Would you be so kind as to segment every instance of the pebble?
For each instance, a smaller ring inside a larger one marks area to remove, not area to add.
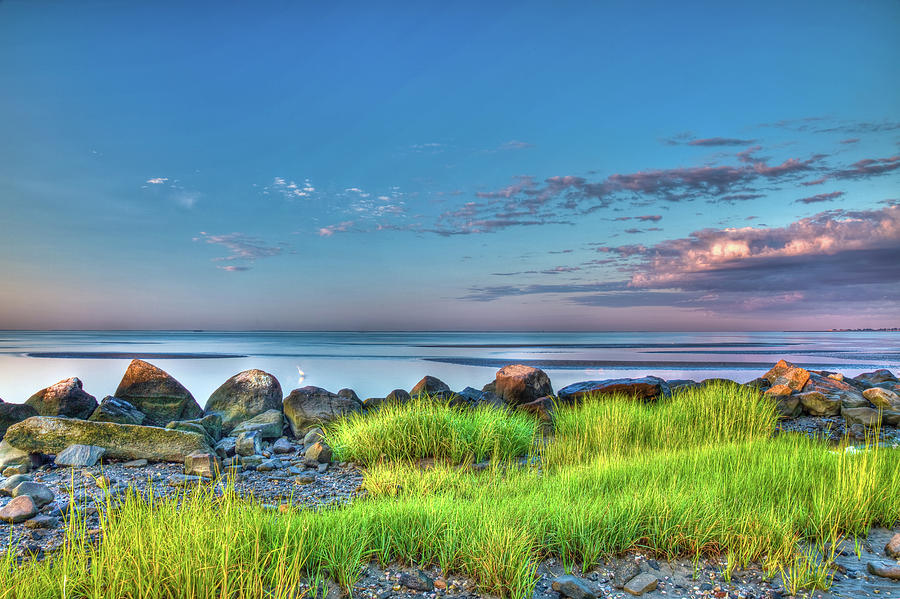
[[[900,580],[900,564],[896,563],[891,564],[869,561],[867,564],[867,570],[874,575],[893,580]]]
[[[659,579],[656,577],[648,573],[642,573],[631,579],[624,587],[625,591],[632,595],[638,596],[656,589],[659,583]]]
[[[34,517],[37,512],[37,508],[31,497],[27,495],[21,495],[9,501],[0,511],[0,520],[14,524],[22,522]]]
[[[565,575],[555,578],[551,583],[551,588],[562,596],[572,599],[596,599],[597,595],[587,584],[586,582],[581,579],[571,575]]]

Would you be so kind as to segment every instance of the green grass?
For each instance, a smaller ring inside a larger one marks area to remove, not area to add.
[[[603,558],[636,548],[666,557],[726,556],[729,570],[757,560],[772,573],[783,571],[788,589],[828,585],[827,559],[817,559],[801,542],[820,547],[845,535],[863,535],[872,525],[892,525],[900,519],[900,451],[874,447],[860,452],[837,451],[822,442],[796,436],[769,437],[775,414],[768,400],[735,389],[711,388],[648,407],[622,398],[590,400],[582,406],[557,409],[557,435],[542,451],[543,467],[516,468],[498,456],[517,456],[521,443],[507,445],[489,436],[527,430],[515,415],[501,413],[491,416],[417,404],[372,415],[372,430],[358,417],[328,430],[331,440],[345,439],[342,452],[363,452],[365,443],[354,444],[354,433],[381,445],[354,458],[369,463],[364,482],[369,497],[342,508],[279,514],[229,495],[220,499],[201,494],[151,505],[132,495],[103,522],[100,544],[75,542],[48,563],[14,567],[9,561],[0,568],[0,599],[49,597],[228,598],[301,597],[300,579],[314,582],[330,578],[350,588],[367,560],[432,564],[473,577],[484,591],[514,598],[531,594],[538,562],[549,555],[558,556],[568,569],[589,568]],[[448,431],[483,431],[450,444],[424,438],[415,443],[391,439],[400,432],[446,436]],[[456,467],[455,460],[477,455],[476,444],[497,457],[488,471],[474,472]],[[424,471],[408,461],[429,450],[448,460]],[[485,428],[491,417],[506,424]]]
[[[480,461],[486,458],[505,459],[526,455],[531,449],[539,428],[534,419],[525,414],[485,407],[468,410],[449,407],[446,402],[437,402],[423,397],[403,405],[387,404],[372,413],[351,415],[327,427],[326,438],[339,461],[353,461],[363,464],[371,464],[381,461],[409,461],[424,458],[433,458],[458,463],[471,460]]]

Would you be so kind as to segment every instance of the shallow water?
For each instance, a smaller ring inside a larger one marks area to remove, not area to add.
[[[230,376],[246,368],[260,368],[277,376],[286,392],[300,385],[317,385],[333,391],[350,386],[362,397],[383,396],[395,388],[409,388],[426,374],[437,376],[454,388],[479,387],[492,380],[495,370],[506,363],[521,362],[541,367],[549,374],[556,389],[579,380],[656,375],[667,379],[724,377],[743,382],[758,377],[781,357],[812,368],[840,371],[852,375],[878,368],[900,369],[900,332],[602,333],[491,333],[201,332],[165,331],[36,332],[0,331],[0,397],[9,402],[21,402],[37,390],[72,375],[82,379],[86,390],[99,398],[113,393],[131,357],[143,358],[170,372],[193,393],[202,405],[214,389]]]

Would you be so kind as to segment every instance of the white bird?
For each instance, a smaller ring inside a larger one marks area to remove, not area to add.
[[[299,377],[298,384],[302,384],[305,379],[305,374],[299,366],[297,366]]]

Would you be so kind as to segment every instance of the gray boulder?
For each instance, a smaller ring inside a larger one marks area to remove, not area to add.
[[[253,369],[238,373],[230,378],[211,394],[204,409],[208,413],[216,413],[221,415],[223,433],[228,434],[239,424],[270,410],[282,411],[283,392],[281,385],[275,376],[261,370]]]
[[[142,425],[146,416],[132,404],[126,400],[110,396],[106,396],[90,416],[88,420],[99,422],[109,422],[123,424]]]
[[[795,395],[802,405],[803,412],[812,416],[825,417],[835,416],[840,414],[842,406],[840,398],[824,394],[817,391],[811,391]]]
[[[76,444],[99,446],[105,448],[107,458],[129,460],[144,458],[153,461],[183,462],[185,456],[196,451],[211,451],[205,437],[197,433],[172,430],[154,427],[37,416],[9,427],[5,440],[12,446],[23,451],[58,454],[71,445]]]
[[[21,450],[12,446],[8,441],[6,436],[0,443],[0,472],[9,467],[22,467],[25,472],[29,472],[36,464],[29,452]]]
[[[38,509],[53,502],[56,496],[51,489],[43,484],[31,481],[26,481],[19,484],[12,489],[12,497],[29,496],[33,501],[35,505]]]
[[[884,369],[880,369],[875,371],[861,374],[853,378],[857,381],[862,383],[867,386],[874,386],[878,384],[889,382],[894,383],[898,382],[897,378],[890,370]]]
[[[105,448],[91,445],[74,444],[69,446],[58,454],[55,459],[56,466],[73,467],[92,467],[98,462],[105,452]]]
[[[878,387],[873,387],[863,391],[863,397],[876,407],[886,409],[895,409],[900,408],[900,395],[892,391]]]
[[[237,436],[244,432],[257,431],[260,433],[263,439],[276,439],[282,436],[284,421],[281,409],[273,409],[262,413],[252,418],[237,425],[231,432],[231,434]]]
[[[38,415],[37,411],[31,405],[8,403],[0,399],[0,440],[3,437],[8,427],[27,418]]]
[[[411,399],[411,395],[403,389],[393,389],[385,398],[383,403],[398,405],[406,404]]]
[[[355,399],[343,397],[318,387],[309,386],[294,390],[285,398],[283,403],[285,416],[295,437],[301,437],[310,427],[330,422],[340,417],[362,411],[362,403]]]
[[[32,477],[27,474],[18,474],[7,478],[0,483],[0,496],[12,496],[13,489],[22,483],[32,481]]]
[[[146,415],[145,425],[162,426],[171,421],[188,420],[202,417],[203,411],[186,388],[166,372],[142,360],[132,360],[121,381],[114,395],[129,402]]]
[[[251,431],[242,433],[236,437],[235,446],[235,454],[242,456],[248,456],[262,454],[262,435],[257,431]]]
[[[40,416],[60,416],[84,419],[88,418],[98,406],[95,397],[85,392],[80,379],[73,377],[59,382],[39,391],[26,400],[25,404],[32,407]]]
[[[337,392],[337,396],[338,395],[345,398],[354,400],[361,401],[360,399],[354,390],[349,388],[343,388]]]
[[[597,593],[583,580],[572,575],[563,575],[552,580],[550,587],[562,597],[566,597],[570,599],[596,599]]]

